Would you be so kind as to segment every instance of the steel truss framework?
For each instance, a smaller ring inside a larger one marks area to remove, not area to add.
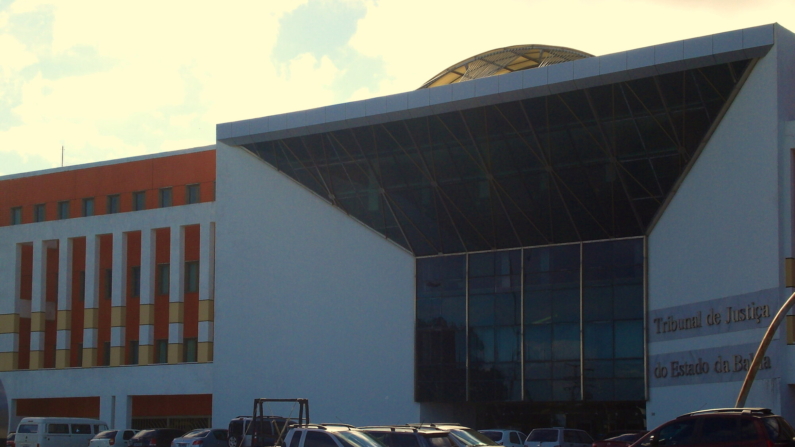
[[[684,171],[698,153],[753,64],[744,60],[551,95],[417,118],[244,145],[247,149],[360,221],[419,256],[492,250],[643,235]]]

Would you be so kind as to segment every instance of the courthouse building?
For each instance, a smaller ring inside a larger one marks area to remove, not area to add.
[[[793,257],[793,150],[795,146],[795,35],[775,23],[600,56],[548,45],[522,45],[484,52],[444,70],[413,92],[218,125],[214,146],[0,177],[0,414],[5,407],[11,431],[22,416],[98,416],[114,427],[226,425],[231,417],[250,413],[253,398],[309,398],[314,421],[380,425],[454,420],[479,428],[566,425],[599,434],[613,429],[651,427],[679,414],[704,408],[733,406],[751,357],[773,315],[793,290],[785,286],[784,258]],[[795,420],[795,340],[782,328],[771,345],[748,401]]]

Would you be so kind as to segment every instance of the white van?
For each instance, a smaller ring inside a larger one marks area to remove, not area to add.
[[[101,420],[84,418],[29,417],[21,419],[17,429],[17,434],[15,440],[17,447],[87,447],[93,436],[108,429],[107,424]]]

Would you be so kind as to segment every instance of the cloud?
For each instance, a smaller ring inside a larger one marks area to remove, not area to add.
[[[765,0],[761,2],[743,2],[728,0],[734,5],[716,16],[714,8],[720,8],[723,0],[695,0],[702,7],[692,8],[688,0],[655,0],[647,1],[625,0],[494,0],[464,4],[450,0],[427,2],[416,0],[366,2],[367,14],[360,21],[349,45],[366,56],[381,56],[390,79],[383,82],[374,94],[391,94],[415,89],[440,71],[466,58],[491,49],[520,44],[543,44],[569,47],[599,55],[742,28],[778,22],[795,30],[795,3],[788,1]]]
[[[166,2],[146,0],[128,4],[101,0],[19,0],[12,2],[0,0],[0,139],[0,164],[4,172],[60,165],[60,145],[65,143],[67,165],[214,143],[216,124],[413,90],[441,70],[472,55],[498,47],[527,43],[568,46],[597,55],[778,21],[794,30],[795,5],[791,1],[763,0],[750,5],[738,0],[491,0],[484,2],[397,0],[281,0],[277,2],[226,1],[222,6],[184,0]]]
[[[279,19],[280,31],[272,55],[273,60],[278,70],[283,69],[285,63],[302,54],[310,54],[318,60],[328,58],[336,66],[341,68],[331,85],[335,102],[349,100],[355,91],[365,88],[369,90],[376,90],[380,81],[388,77],[381,55],[365,55],[359,52],[348,44],[352,36],[356,33],[358,22],[365,16],[367,9],[364,1],[320,0],[310,0]],[[321,84],[326,80],[318,80]]]

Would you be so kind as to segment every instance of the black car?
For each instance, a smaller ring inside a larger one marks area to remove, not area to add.
[[[183,435],[185,430],[170,428],[159,428],[157,429],[142,430],[130,439],[130,447],[170,447],[172,440]]]
[[[771,409],[761,408],[725,408],[699,411],[682,415],[656,428],[634,443],[631,447],[650,447],[680,445],[708,445],[712,447],[795,447],[795,431],[783,418],[772,413]]]

